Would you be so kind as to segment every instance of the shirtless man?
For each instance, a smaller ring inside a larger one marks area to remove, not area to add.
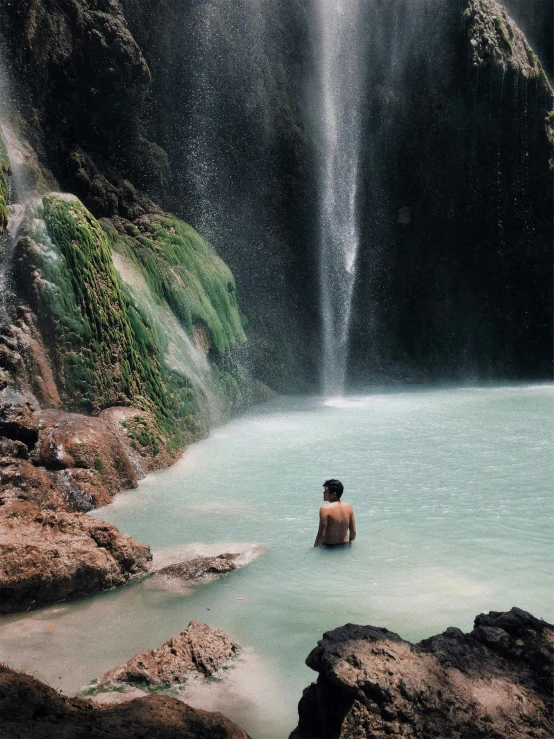
[[[344,488],[340,481],[332,479],[325,482],[323,499],[328,504],[320,507],[320,519],[319,528],[315,542],[313,547],[318,547],[322,545],[341,545],[354,541],[356,534],[356,529],[354,513],[350,504],[340,500]]]

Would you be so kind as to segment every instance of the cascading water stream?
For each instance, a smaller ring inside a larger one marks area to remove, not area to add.
[[[7,227],[0,238],[0,328],[10,324],[9,306],[13,295],[11,287],[13,254],[19,230],[25,214],[25,203],[29,201],[30,192],[22,172],[20,154],[14,134],[6,125],[1,125],[0,132],[6,145],[11,167],[11,171],[7,178],[7,186],[8,222]]]
[[[322,160],[320,164],[320,207],[319,220],[320,242],[320,276],[323,331],[323,355],[322,382],[325,395],[341,395],[345,388],[349,332],[352,298],[356,274],[359,241],[357,205],[360,149],[361,113],[360,109],[362,76],[360,19],[362,6],[361,0],[315,0],[316,36],[319,83],[319,109],[318,113],[322,144]]]
[[[156,299],[136,267],[119,255],[114,253],[113,262],[120,276],[137,302],[148,315],[150,323],[159,335],[164,335],[167,343],[164,357],[170,367],[186,376],[194,389],[199,404],[205,414],[210,427],[219,426],[225,417],[223,405],[218,396],[211,367],[206,357],[189,336],[167,305]]]

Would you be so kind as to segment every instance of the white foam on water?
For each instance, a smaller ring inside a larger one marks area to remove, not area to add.
[[[260,556],[266,551],[266,547],[255,543],[233,542],[225,542],[210,544],[195,542],[159,550],[153,552],[152,568],[156,570],[161,569],[170,565],[191,560],[200,557],[213,557],[227,553],[238,554],[237,563],[241,566],[248,564]]]
[[[361,398],[355,399],[347,397],[342,397],[338,397],[328,398],[323,401],[323,405],[327,407],[337,408],[342,409],[367,407],[370,401],[368,398]]]
[[[290,431],[297,430],[301,428],[300,424],[294,422],[294,421],[277,418],[274,419],[270,418],[253,421],[253,425],[256,427],[266,431]]]
[[[178,697],[192,707],[210,711],[219,711],[250,733],[258,739],[268,736],[272,736],[274,727],[285,724],[288,716],[283,707],[290,698],[281,694],[278,681],[270,663],[253,650],[245,650],[231,665],[228,670],[218,672],[215,680],[208,681],[196,679],[190,682]]]

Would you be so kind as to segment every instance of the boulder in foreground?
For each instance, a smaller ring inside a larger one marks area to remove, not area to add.
[[[305,662],[319,674],[317,682],[306,689],[299,704],[299,724],[290,739],[418,739],[435,737],[457,739],[550,739],[554,735],[552,686],[553,682],[554,627],[517,608],[506,613],[494,612],[476,617],[473,631],[467,635],[457,628],[449,628],[443,633],[413,645],[387,629],[349,624],[326,633]]]
[[[219,713],[194,709],[172,697],[152,695],[113,707],[99,707],[86,700],[66,697],[32,677],[18,673],[0,664],[0,736],[12,739],[73,739],[80,737],[97,739],[197,739],[249,739],[242,729]]]
[[[98,690],[112,689],[124,685],[139,685],[149,687],[170,686],[176,683],[185,682],[188,678],[200,675],[208,678],[227,665],[233,657],[240,652],[240,646],[229,638],[223,631],[210,628],[206,625],[192,620],[187,628],[158,648],[145,651],[136,655],[125,664],[111,670],[104,675],[97,686]]]

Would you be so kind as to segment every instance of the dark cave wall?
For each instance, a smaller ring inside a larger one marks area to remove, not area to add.
[[[552,108],[552,90],[537,67],[529,67],[530,54],[524,47],[503,54],[502,43],[476,67],[468,34],[470,23],[452,3],[439,14],[431,3],[432,16],[421,15],[404,74],[379,89],[376,79],[387,80],[387,69],[377,70],[366,108],[366,130],[378,130],[378,143],[368,135],[363,159],[374,164],[367,168],[361,206],[364,229],[353,320],[350,364],[352,381],[359,383],[373,375],[419,376],[430,380],[550,377],[552,369],[552,176],[551,167],[552,145],[545,119]],[[392,20],[386,27],[394,35]]]
[[[306,9],[301,1],[278,4],[262,1],[258,14],[249,0],[239,0],[232,4],[219,0],[204,3],[170,0],[143,2],[124,0],[125,12],[134,35],[143,50],[153,76],[147,119],[151,136],[167,151],[171,165],[171,186],[159,196],[166,207],[181,215],[211,240],[234,271],[248,325],[249,345],[242,358],[257,376],[282,391],[309,389],[317,377],[316,358],[319,332],[317,266],[312,237],[315,209],[315,181],[312,163],[314,143],[304,104],[303,86],[310,61]]]
[[[450,3],[440,8],[433,2],[419,4],[420,16],[412,20],[412,40],[400,74],[391,79],[385,54],[370,59],[362,192],[360,200],[363,233],[353,320],[350,365],[352,382],[362,383],[372,376],[439,380],[552,377],[552,90],[525,38],[510,42],[509,37],[520,33],[495,3]],[[406,45],[408,6],[395,5],[396,17],[381,22],[389,36],[400,19],[399,32]],[[470,25],[479,28],[484,21],[492,46],[480,43],[477,64],[469,34]],[[391,49],[397,49],[400,39],[388,38]],[[541,25],[533,29],[540,38]]]
[[[277,390],[304,390],[317,387],[320,336],[316,174],[319,146],[309,107],[314,88],[316,58],[309,29],[309,0],[262,1],[263,14],[254,18],[248,0],[226,3],[221,0],[22,0],[1,6],[3,34],[18,100],[20,129],[61,188],[76,193],[94,215],[134,220],[164,207],[190,222],[209,238],[234,272],[249,341],[234,358]],[[367,70],[360,206],[362,236],[351,335],[350,375],[354,383],[381,376],[420,379],[545,377],[550,373],[552,294],[550,149],[544,120],[551,104],[550,93],[541,75],[528,81],[509,64],[502,74],[498,62],[484,57],[478,69],[473,66],[464,10],[482,0],[459,0],[439,6],[431,0],[415,4],[403,2],[366,5]],[[527,31],[548,58],[550,4],[539,2],[525,20]],[[522,13],[520,0],[505,0],[515,12]]]

